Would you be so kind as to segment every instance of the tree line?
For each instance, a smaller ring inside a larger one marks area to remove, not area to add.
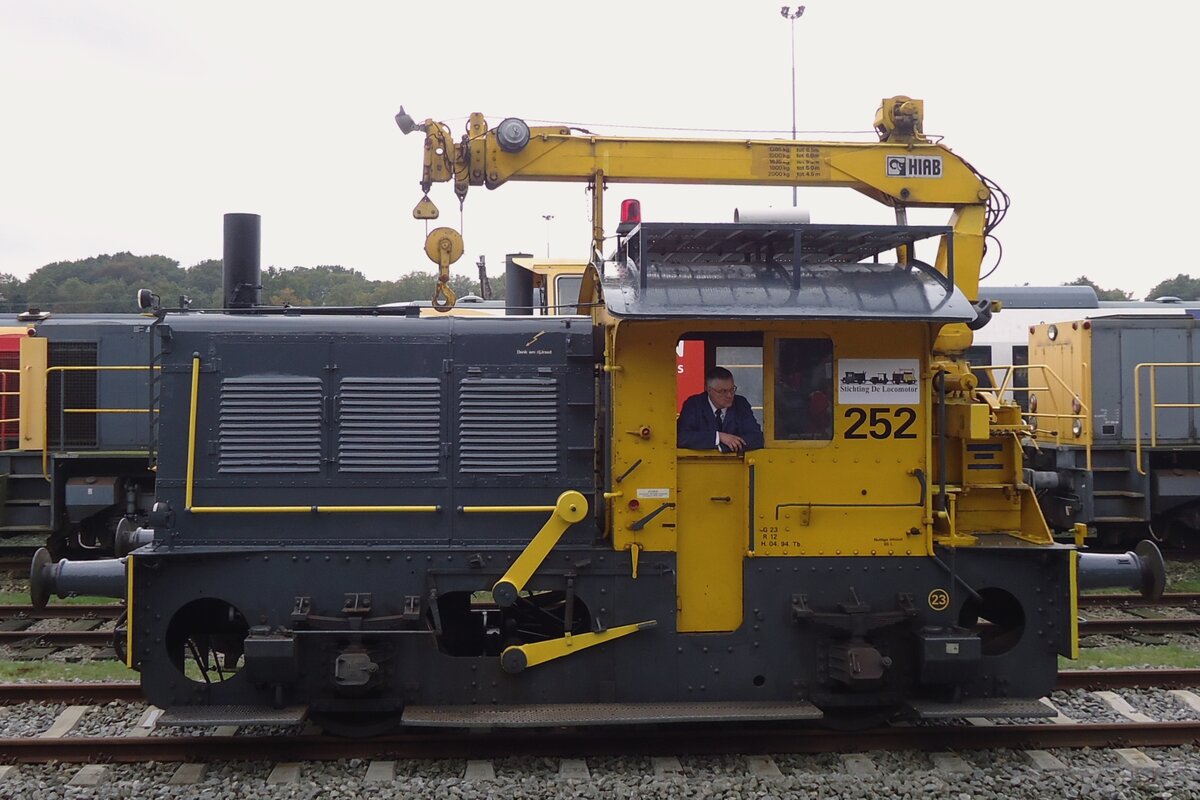
[[[161,255],[139,256],[126,252],[72,261],[57,262],[43,266],[23,281],[10,274],[0,274],[0,307],[11,313],[33,308],[62,313],[117,313],[137,311],[135,297],[137,290],[146,288],[159,295],[164,306],[174,307],[185,297],[196,310],[222,307],[223,264],[220,259],[207,260],[185,269],[175,260]],[[370,306],[417,300],[429,301],[433,294],[436,277],[434,273],[413,271],[393,281],[371,280],[356,269],[325,265],[313,267],[268,267],[262,270],[261,302],[266,305],[325,306]],[[480,294],[480,282],[463,275],[451,275],[450,286],[457,295]],[[504,299],[504,275],[489,276],[494,299]]]
[[[1200,300],[1200,280],[1183,274],[1179,274],[1175,277],[1162,281],[1153,287],[1144,299],[1153,300],[1158,298],[1171,297],[1186,301],[1193,300]],[[1135,299],[1133,292],[1120,289],[1104,289],[1085,276],[1081,276],[1075,280],[1062,284],[1066,286],[1083,285],[1092,287],[1096,292],[1098,299],[1102,301],[1130,301]]]
[[[66,313],[116,313],[136,311],[135,293],[144,287],[159,295],[164,306],[176,306],[186,297],[194,309],[222,307],[223,265],[220,259],[207,260],[185,269],[177,261],[161,255],[139,256],[124,252],[78,260],[57,262],[41,267],[23,281],[10,274],[0,274],[0,308],[11,313],[33,308]],[[370,306],[409,301],[429,301],[434,290],[435,276],[432,272],[413,271],[395,280],[371,280],[352,267],[326,266],[263,269],[261,303],[271,306]],[[1144,299],[1172,296],[1186,301],[1200,299],[1200,279],[1181,274],[1157,284]],[[1132,291],[1102,288],[1084,275],[1063,285],[1088,285],[1095,289],[1100,300],[1134,300]],[[458,296],[481,293],[479,281],[462,275],[453,275],[449,284]],[[494,299],[504,299],[504,275],[489,277]]]

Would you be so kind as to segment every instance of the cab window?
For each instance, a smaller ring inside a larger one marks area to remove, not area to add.
[[[763,423],[764,403],[763,380],[763,349],[761,345],[749,346],[734,345],[736,346],[716,346],[714,366],[723,366],[732,373],[738,394],[747,399],[761,427]]]
[[[833,368],[833,350],[831,340],[818,338],[790,338],[777,340],[775,351],[774,422],[774,440],[832,440]]]
[[[763,426],[764,404],[763,349],[761,334],[717,333],[685,333],[677,343],[676,352],[677,387],[677,412],[689,397],[705,391],[704,376],[710,367],[719,366],[727,368],[733,375],[738,395],[745,397],[750,404],[759,424]]]
[[[580,293],[583,276],[576,274],[571,275],[559,275],[555,282],[555,302],[558,308],[552,313],[563,314],[574,313]]]

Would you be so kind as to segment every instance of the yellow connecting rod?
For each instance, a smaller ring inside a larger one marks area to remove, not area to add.
[[[528,667],[542,664],[644,629],[655,627],[658,622],[651,620],[617,627],[600,632],[570,635],[557,639],[508,647],[501,653],[501,666],[507,673],[519,673]]]
[[[569,526],[583,519],[588,513],[588,500],[578,491],[571,490],[563,493],[558,498],[552,515],[492,589],[495,602],[502,607],[508,607],[515,603],[520,592],[549,553],[558,542]]]

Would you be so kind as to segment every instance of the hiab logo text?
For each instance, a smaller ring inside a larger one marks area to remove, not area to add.
[[[932,178],[941,178],[943,174],[942,167],[942,158],[938,156],[908,156],[895,155],[886,157],[886,177]]]

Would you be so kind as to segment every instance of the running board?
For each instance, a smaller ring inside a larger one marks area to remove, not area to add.
[[[908,702],[909,707],[913,709],[921,719],[949,719],[971,717],[996,718],[1030,718],[1055,717],[1058,712],[1038,700],[1011,698],[981,698],[964,700],[959,702],[940,702],[920,700],[913,700]]]
[[[823,718],[823,711],[808,702],[690,702],[668,703],[608,703],[529,705],[469,705],[407,706],[403,713],[403,725],[433,727],[542,727],[673,723],[816,720]]]
[[[299,725],[306,718],[308,711],[307,706],[294,706],[277,709],[266,706],[234,705],[214,705],[212,706],[176,706],[168,708],[156,721],[156,727],[202,727],[236,725],[251,725],[289,727]]]

